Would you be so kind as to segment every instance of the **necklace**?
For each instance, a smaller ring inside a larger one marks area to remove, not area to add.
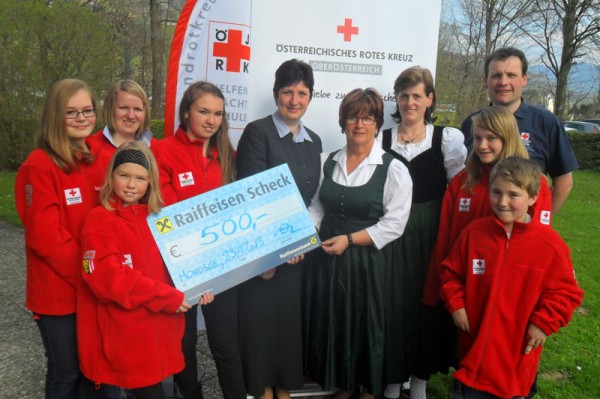
[[[405,138],[403,133],[399,130],[398,133],[400,144],[406,145],[412,143],[420,137],[421,137],[421,135],[422,131],[420,131],[413,136],[412,138],[408,139]]]

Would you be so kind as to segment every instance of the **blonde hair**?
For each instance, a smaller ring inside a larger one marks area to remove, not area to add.
[[[149,183],[146,193],[140,202],[147,203],[149,213],[155,213],[161,210],[163,202],[160,193],[160,189],[157,163],[151,151],[145,144],[138,141],[124,142],[117,150],[113,156],[108,167],[103,187],[100,192],[100,203],[109,210],[113,211],[114,191],[113,175],[115,168],[115,161],[120,153],[127,150],[133,150],[141,152],[145,159],[149,177]]]
[[[103,105],[103,120],[111,135],[114,135],[116,127],[115,111],[117,106],[117,95],[121,92],[125,92],[137,97],[142,101],[144,109],[144,120],[137,132],[134,134],[137,141],[149,127],[151,118],[150,111],[150,104],[146,93],[142,87],[137,83],[131,80],[120,80],[113,83],[107,93]]]
[[[68,101],[76,94],[80,91],[85,91],[90,97],[94,110],[96,107],[96,101],[93,92],[85,82],[77,79],[65,79],[55,83],[46,97],[42,113],[40,126],[36,138],[37,147],[45,151],[56,164],[64,171],[68,173],[76,168],[75,154],[80,155],[86,162],[91,163],[94,158],[88,151],[84,151],[78,146],[74,142],[67,133],[66,112]]]
[[[520,133],[516,119],[512,113],[504,107],[493,106],[483,109],[472,117],[472,134],[475,127],[489,131],[500,138],[502,142],[502,148],[496,159],[492,162],[492,166],[498,162],[511,156],[515,156],[529,159],[529,155],[520,138]],[[483,171],[483,165],[479,157],[472,149],[466,161],[465,171],[467,175],[464,188],[471,194],[472,190],[482,177]]]
[[[538,196],[540,190],[542,171],[540,167],[535,161],[520,157],[509,157],[496,164],[490,173],[490,186],[497,178],[501,178],[510,183],[526,191],[530,197]]]

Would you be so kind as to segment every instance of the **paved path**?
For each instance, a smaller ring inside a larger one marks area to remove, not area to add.
[[[38,329],[29,311],[25,306],[25,276],[24,233],[23,229],[14,227],[0,219],[0,399],[43,399],[46,364],[43,347]],[[218,399],[222,397],[218,384],[214,362],[209,351],[205,333],[199,331],[198,361],[205,399]],[[298,392],[295,396],[306,396]],[[172,387],[171,383],[166,386]]]
[[[13,227],[4,221],[0,220],[0,399],[42,399],[44,395],[44,388],[46,361],[39,331],[32,318],[31,313],[25,306],[25,262],[23,229]],[[221,397],[213,361],[209,351],[204,333],[200,332],[198,350],[199,366],[204,386],[204,395],[206,399],[217,399]]]
[[[43,389],[45,377],[45,359],[40,334],[29,312],[25,307],[25,260],[23,238],[23,230],[15,228],[0,219],[0,392],[0,398],[43,398]]]

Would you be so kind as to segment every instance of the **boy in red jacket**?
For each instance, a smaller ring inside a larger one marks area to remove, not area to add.
[[[524,158],[511,157],[497,164],[490,174],[490,202],[494,215],[474,221],[464,230],[448,257],[442,263],[440,273],[442,284],[441,295],[460,332],[461,361],[454,377],[462,383],[464,398],[517,398],[527,396],[536,373],[543,345],[547,336],[556,332],[570,321],[573,312],[582,302],[583,292],[578,286],[570,259],[569,249],[556,232],[529,215],[528,210],[535,202],[539,192],[541,171],[535,162]]]

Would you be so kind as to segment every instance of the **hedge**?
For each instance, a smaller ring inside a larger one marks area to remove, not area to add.
[[[0,170],[16,170],[27,155],[33,146],[33,134],[26,135],[25,138],[21,135],[16,137],[11,134],[15,128],[14,126],[0,126],[0,147],[4,149],[0,155]],[[581,170],[591,170],[600,173],[600,135],[572,131],[568,131],[567,133],[577,159]],[[160,139],[164,137],[164,120],[151,120],[150,128],[155,138]],[[25,129],[28,132],[33,132],[35,128],[32,123],[29,128]]]
[[[600,172],[600,134],[594,134],[584,133],[573,131],[568,131],[567,133],[579,164],[579,170],[589,170],[597,172]]]

